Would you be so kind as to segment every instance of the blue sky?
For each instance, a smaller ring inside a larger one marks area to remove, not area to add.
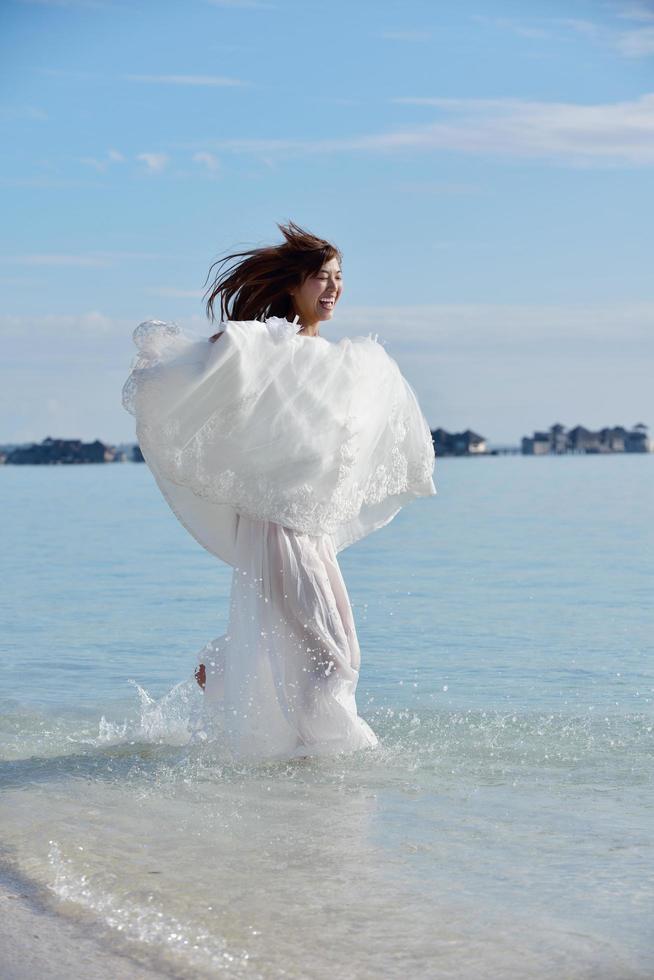
[[[431,427],[472,428],[496,444],[517,442],[522,435],[559,421],[565,425],[654,424],[653,346],[654,2],[570,0],[564,2],[316,2],[240,0],[130,3],[125,0],[5,0],[0,9],[0,123],[3,151],[0,167],[0,332],[3,343],[0,442],[78,436],[116,442],[133,438],[133,420],[120,406],[120,390],[133,354],[131,331],[144,318],[175,320],[192,332],[208,334],[201,294],[210,263],[227,252],[280,239],[275,222],[291,219],[336,243],[344,253],[344,295],[327,337],[376,332],[415,388]]]

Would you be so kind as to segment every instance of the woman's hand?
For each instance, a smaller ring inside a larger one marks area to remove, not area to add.
[[[206,670],[204,664],[199,664],[195,672],[195,678],[199,686],[204,689],[206,685]]]
[[[220,331],[209,338],[210,342],[215,342],[224,332],[225,331]]]

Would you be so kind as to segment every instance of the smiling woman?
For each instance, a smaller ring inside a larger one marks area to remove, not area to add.
[[[334,257],[325,262],[316,274],[308,276],[298,288],[290,291],[294,306],[297,311],[302,328],[300,332],[315,336],[319,333],[319,321],[331,318],[336,303],[340,297],[342,290],[342,273],[339,260]]]
[[[152,321],[139,325],[133,337],[140,351],[123,391],[124,406],[136,416],[138,442],[163,494],[177,517],[205,548],[234,567],[228,632],[202,650],[196,676],[205,693],[206,716],[214,731],[217,720],[230,750],[236,758],[278,758],[338,752],[374,746],[378,739],[357,711],[355,696],[361,657],[351,607],[336,552],[390,521],[409,499],[434,494],[432,437],[412,389],[382,346],[369,336],[330,342],[319,334],[319,325],[331,319],[342,290],[341,257],[336,247],[292,224],[281,226],[285,243],[227,256],[208,292],[207,311],[213,320],[214,304],[220,296],[223,329],[208,340],[186,336],[175,324]]]
[[[215,317],[214,304],[219,296],[222,318],[234,320],[266,319],[267,317],[298,318],[301,326],[299,333],[316,336],[320,320],[331,319],[335,304],[342,293],[342,255],[335,246],[303,229],[291,221],[286,226],[278,225],[285,239],[285,243],[230,254],[213,265],[210,270],[217,267],[218,271],[207,292],[207,314],[212,321]]]

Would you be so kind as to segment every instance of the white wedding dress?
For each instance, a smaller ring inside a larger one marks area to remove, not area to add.
[[[377,736],[357,712],[355,696],[360,664],[360,652],[351,606],[337,560],[338,551],[390,521],[409,499],[436,494],[433,479],[434,451],[430,432],[413,391],[383,347],[372,336],[332,341],[298,334],[298,325],[278,317],[261,321],[227,321],[219,326],[225,333],[215,342],[186,335],[175,323],[149,321],[138,326],[133,337],[139,351],[123,390],[123,404],[135,417],[138,443],[163,495],[182,524],[210,552],[234,567],[228,632],[207,644],[197,659],[206,666],[205,713],[221,724],[229,748],[236,758],[286,758],[352,750],[377,744]]]

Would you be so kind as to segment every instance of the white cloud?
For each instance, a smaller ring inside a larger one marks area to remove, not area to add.
[[[542,102],[513,99],[397,98],[393,102],[437,108],[455,117],[453,122],[437,123],[376,138],[383,143],[430,148],[439,147],[474,153],[486,152],[514,156],[551,158],[577,164],[602,161],[618,163],[654,164],[654,94],[647,94],[633,101],[593,105],[573,103]]]
[[[214,154],[207,152],[198,152],[193,155],[193,161],[202,165],[206,168],[209,173],[216,173],[220,167],[220,163],[218,159]]]
[[[607,37],[609,33],[606,28],[596,22],[580,18],[554,18],[552,23],[571,30],[592,40],[599,39],[603,37]]]
[[[143,162],[150,173],[161,173],[165,168],[169,159],[168,155],[164,153],[159,153],[145,152],[137,155],[136,159]]]
[[[654,6],[645,2],[615,2],[608,5],[614,10],[617,17],[624,19],[637,21],[654,22]]]
[[[206,75],[141,75],[129,74],[122,77],[129,81],[154,84],[189,86],[222,87],[242,86],[248,84],[239,79],[220,76]]]
[[[511,18],[491,17],[484,15],[472,15],[470,19],[474,22],[510,31],[523,37],[562,40],[572,32],[585,38],[591,42],[616,51],[624,57],[633,58],[645,57],[654,54],[654,8],[650,8],[643,3],[610,3],[603,5],[610,10],[618,20],[628,20],[647,25],[625,31],[618,25],[581,18],[569,17],[539,17],[528,20],[516,20]]]
[[[472,15],[470,19],[474,22],[482,24],[496,27],[500,29],[507,30],[520,36],[535,40],[549,39],[552,35],[550,30],[532,23],[526,23],[510,18],[490,17],[486,15]]]
[[[570,19],[559,19],[557,23],[570,28],[592,40],[613,48],[620,54],[629,58],[641,58],[654,54],[654,14],[648,15],[644,8],[631,8],[622,11],[619,15],[623,19],[645,21],[647,26],[624,31],[590,21]]]
[[[86,157],[80,158],[80,162],[91,167],[101,173],[106,173],[112,164],[117,163],[124,162],[125,158],[119,151],[110,149],[107,153],[105,158],[100,159],[95,157]]]
[[[476,155],[495,155],[516,158],[547,159],[570,165],[651,165],[654,161],[654,94],[646,94],[636,100],[601,104],[584,104],[528,101],[515,98],[495,99],[463,99],[432,97],[397,97],[392,102],[437,110],[441,120],[384,132],[341,138],[308,140],[299,138],[249,139],[230,139],[211,141],[213,147],[238,153],[250,153],[267,158],[318,153],[339,153],[352,152],[389,153],[395,151],[431,152],[445,150]]]
[[[654,55],[654,27],[648,27],[621,33],[616,40],[616,44],[620,52],[627,57],[632,58],[639,58]]]

